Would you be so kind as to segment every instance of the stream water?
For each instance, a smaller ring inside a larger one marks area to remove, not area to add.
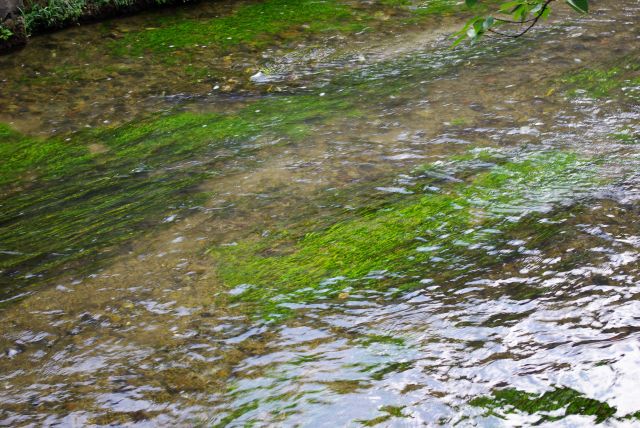
[[[452,51],[444,36],[460,23],[455,17],[427,17],[417,25],[404,9],[394,12],[374,4],[348,3],[376,17],[361,28],[308,34],[296,31],[260,45],[199,52],[191,61],[211,68],[209,76],[190,81],[181,74],[185,66],[150,55],[106,53],[131,31],[224,15],[227,3],[201,4],[178,12],[159,11],[35,38],[26,50],[0,59],[1,144],[19,148],[6,152],[22,172],[14,178],[1,174],[0,289],[0,426],[528,426],[542,423],[556,426],[639,425],[640,401],[634,393],[640,379],[640,150],[640,2],[602,0],[583,18],[559,10],[561,18],[516,41],[497,39]],[[40,160],[33,167],[19,163],[30,155]],[[55,147],[32,154],[27,147]]]

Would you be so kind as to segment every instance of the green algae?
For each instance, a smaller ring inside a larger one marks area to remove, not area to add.
[[[585,96],[596,99],[609,98],[617,94],[621,94],[636,100],[640,97],[640,68],[637,61],[625,61],[628,63],[607,68],[587,68],[571,74],[560,79],[560,83],[567,86],[566,92],[569,97]]]
[[[369,334],[364,337],[359,339],[358,342],[361,345],[365,347],[375,343],[392,345],[399,346],[405,346],[405,340],[401,337],[397,337],[386,335]]]
[[[454,0],[380,0],[380,3],[386,6],[398,8],[405,8],[411,11],[411,13],[418,16],[433,15],[447,15],[468,10],[468,8],[461,2]]]
[[[505,414],[520,412],[539,416],[540,420],[536,424],[558,420],[570,415],[580,415],[593,416],[597,425],[613,417],[618,409],[604,402],[589,398],[572,388],[557,388],[542,394],[530,393],[515,389],[503,389],[494,391],[491,396],[477,397],[470,401],[470,405],[487,409],[487,414],[501,417]],[[558,410],[564,410],[563,415],[555,415]]]
[[[223,418],[215,425],[209,424],[211,426],[218,428],[226,427],[232,422],[243,415],[259,408],[259,400],[254,400],[241,405],[235,409]]]
[[[380,380],[384,378],[387,374],[392,373],[400,373],[409,370],[415,366],[413,362],[402,361],[404,362],[394,362],[388,363],[377,369],[371,372],[370,377],[374,380]],[[369,370],[363,370],[366,372]]]
[[[197,184],[218,173],[222,161],[232,156],[242,156],[258,149],[262,143],[269,140],[284,144],[301,139],[313,132],[315,127],[338,117],[349,119],[362,116],[362,112],[353,107],[369,96],[399,95],[421,85],[416,72],[422,76],[449,72],[448,67],[432,55],[428,60],[411,58],[373,66],[365,75],[350,73],[337,77],[327,91],[328,95],[269,96],[231,108],[226,114],[172,113],[154,116],[128,125],[80,132],[67,138],[39,139],[20,135],[3,126],[0,136],[7,143],[0,146],[5,162],[0,170],[0,189],[5,195],[25,188],[30,191],[5,201],[0,233],[4,244],[0,267],[6,275],[42,274],[65,266],[68,262],[86,259],[109,247],[130,241],[140,234],[139,226],[157,223],[167,211],[188,209],[200,196],[189,194]],[[362,222],[358,233],[342,247],[322,240],[322,236],[307,238],[308,250],[298,253],[300,259],[309,259],[321,247],[338,250],[335,257],[347,256],[342,263],[352,263],[355,267],[346,269],[347,279],[361,277],[379,266],[403,271],[407,257],[417,257],[414,267],[430,258],[425,254],[416,255],[407,243],[410,232],[391,228],[391,239],[385,234],[386,222],[402,224],[393,214],[393,207],[385,220],[374,229],[374,234],[391,247],[372,247],[372,253],[351,257],[349,246],[367,245],[362,238],[369,224]],[[441,225],[442,218],[432,220],[432,226],[456,231],[476,221],[477,207],[472,209],[464,203],[466,195],[434,195],[432,202],[407,215],[450,215],[451,224]],[[330,271],[343,271],[342,266],[324,259],[307,275],[300,269],[292,269],[283,277],[287,283],[306,276],[313,284]],[[456,241],[459,247],[474,245],[472,234]],[[281,234],[283,249],[288,245],[296,253],[291,237]],[[389,74],[399,68],[413,70],[388,80]],[[35,246],[36,237],[42,237],[47,243],[40,252]],[[121,220],[104,220],[104,213],[120,214]],[[391,251],[386,264],[378,253]],[[268,253],[274,251],[268,243],[261,251]],[[184,167],[188,160],[198,159],[195,165]],[[343,287],[345,282],[339,279],[333,289]],[[378,215],[379,211],[369,209],[369,216]],[[335,234],[348,234],[337,226]],[[105,212],[91,212],[94,207]],[[70,176],[77,185],[68,183]],[[451,209],[457,204],[463,209]]]
[[[154,116],[136,123],[81,132],[66,138],[39,139],[18,135],[5,126],[0,137],[7,141],[0,149],[8,160],[0,169],[1,190],[5,193],[30,188],[28,193],[6,201],[1,232],[6,246],[0,267],[8,275],[40,274],[63,267],[69,261],[81,260],[107,247],[127,242],[140,234],[138,226],[161,221],[163,212],[187,208],[190,203],[189,189],[218,172],[216,165],[230,156],[240,156],[258,149],[263,141],[272,140],[284,144],[301,139],[313,132],[315,127],[338,117],[348,119],[363,116],[357,107],[363,97],[393,95],[412,90],[419,82],[414,73],[406,73],[388,80],[388,73],[399,68],[420,69],[421,76],[444,73],[449,70],[436,58],[430,58],[427,63],[409,57],[403,62],[390,62],[373,67],[369,74],[349,73],[337,77],[323,98],[314,94],[291,96],[269,96],[235,107],[225,114],[172,113]],[[92,205],[114,215],[121,206],[126,216],[121,222],[102,221],[100,213],[91,213]],[[29,243],[37,236],[46,237],[47,243],[42,252]],[[194,159],[205,159],[197,165],[183,168],[181,164]],[[78,181],[76,188],[65,182],[68,176]],[[129,201],[134,195],[143,195],[140,204]],[[370,263],[364,263],[358,274],[374,267]],[[396,262],[406,256],[409,250],[396,254]],[[36,269],[32,268],[44,260],[48,261]],[[48,221],[43,211],[48,206]],[[348,88],[338,90],[332,93],[331,88]],[[86,223],[74,221],[82,217]],[[319,270],[310,276],[321,275]],[[180,166],[177,173],[171,169]],[[61,201],[52,205],[52,199]],[[358,264],[359,259],[349,260]]]
[[[465,126],[469,124],[469,123],[468,119],[467,119],[463,117],[459,118],[456,118],[452,119],[450,123],[451,123],[452,126]]]
[[[479,14],[489,11],[491,7],[499,2],[495,0],[491,0],[468,7],[464,2],[455,0],[380,0],[380,4],[399,10],[403,10],[410,13],[410,18],[403,20],[408,23],[418,23],[423,22],[424,18],[439,17],[457,14],[457,15],[466,16],[471,12]]]
[[[484,248],[492,248],[498,238],[494,229],[506,230],[517,226],[518,220],[528,213],[546,209],[539,204],[545,200],[545,205],[569,197],[579,183],[592,179],[589,165],[574,155],[561,152],[550,152],[496,165],[485,171],[478,171],[462,183],[446,184],[442,192],[410,197],[405,200],[373,211],[363,210],[355,217],[300,236],[285,231],[267,238],[252,238],[233,247],[213,248],[209,251],[217,258],[219,275],[230,288],[242,285],[242,293],[235,297],[246,304],[252,302],[259,313],[269,319],[286,316],[289,303],[303,302],[319,298],[335,297],[344,290],[360,286],[370,288],[389,287],[389,283],[375,278],[380,276],[393,277],[427,278],[457,274],[453,267],[456,260]],[[478,262],[499,259],[485,251],[474,254]],[[446,263],[447,269],[439,269],[440,262]]]
[[[361,31],[369,26],[379,13],[379,6],[405,11],[414,18],[463,12],[465,8],[460,2],[449,0],[412,1],[408,0],[381,0],[378,5],[374,4],[367,7],[355,7],[350,3],[337,0],[267,0],[261,2],[241,4],[228,15],[213,18],[193,20],[184,20],[179,16],[160,20],[157,27],[126,34],[123,38],[112,43],[112,51],[117,54],[141,55],[145,53],[166,53],[203,46],[227,49],[239,45],[243,45],[258,48],[273,44],[279,39],[287,39],[294,35],[332,32],[349,33]]]
[[[363,426],[375,426],[385,422],[392,418],[409,418],[410,416],[404,414],[403,409],[407,406],[396,406],[387,405],[379,407],[379,411],[386,413],[379,416],[371,419],[365,420],[357,420]]]
[[[414,14],[418,16],[441,15],[448,15],[463,12],[469,9],[465,5],[460,2],[453,0],[431,0],[429,1],[423,1],[419,2],[413,11]]]
[[[0,156],[3,160],[0,166],[0,190],[4,186],[17,183],[28,173],[53,177],[63,171],[75,168],[86,161],[88,154],[86,147],[56,138],[47,140],[45,144],[43,139],[28,137],[12,130],[8,125],[0,123]]]
[[[610,137],[625,144],[636,144],[640,143],[640,133],[633,128],[628,126],[624,126],[616,132],[609,134],[609,138]]]
[[[306,0],[270,0],[240,5],[233,13],[227,16],[205,19],[198,22],[184,22],[179,18],[165,18],[160,24],[162,28],[155,28],[127,37],[117,45],[124,46],[132,42],[131,52],[156,51],[166,51],[171,46],[177,48],[204,45],[228,46],[243,43],[263,43],[267,37],[281,34],[303,24],[306,32],[343,31],[361,30],[365,25],[355,22],[373,18],[360,7],[353,7],[350,3],[333,0],[316,1]],[[24,12],[25,24],[29,35],[53,29],[58,29],[91,17],[99,17],[101,13],[119,11],[125,13],[145,7],[181,3],[173,0],[150,0],[144,4],[131,0],[48,0],[27,2]],[[379,0],[379,5],[389,8],[406,9],[416,16],[452,14],[466,10],[460,2],[453,0]],[[121,53],[120,47],[115,49]]]
[[[266,47],[286,46],[293,39],[314,45],[321,40],[329,40],[326,34],[351,34],[366,30],[373,33],[393,29],[407,29],[406,20],[409,16],[418,25],[424,24],[425,17],[415,15],[422,10],[428,16],[444,13],[446,8],[439,6],[441,2],[414,2],[410,5],[357,4],[336,0],[320,1],[271,0],[263,2],[243,2],[232,6],[220,16],[194,16],[186,10],[178,9],[170,16],[159,16],[131,28],[114,29],[114,24],[101,24],[103,42],[93,43],[90,48],[80,51],[73,63],[46,63],[35,73],[22,73],[9,80],[14,91],[23,93],[25,85],[34,88],[55,86],[62,93],[81,84],[93,86],[104,80],[130,82],[131,75],[144,75],[146,84],[150,75],[173,76],[170,83],[151,78],[153,91],[193,92],[203,92],[224,81],[234,81],[232,85],[220,84],[224,93],[238,88],[253,90],[257,88],[246,79],[263,65],[258,52]],[[105,57],[108,63],[128,58],[127,64],[105,65]],[[452,13],[463,5],[450,5]],[[48,7],[53,10],[58,2],[53,0]],[[379,19],[381,11],[390,12]],[[165,73],[169,67],[173,73]],[[225,61],[218,60],[222,55]]]
[[[241,5],[230,15],[217,18],[198,20],[166,19],[159,23],[158,28],[128,34],[120,40],[113,42],[114,53],[139,55],[145,52],[165,52],[202,45],[224,48],[241,44],[250,44],[254,46],[263,46],[275,36],[300,25],[305,25],[305,31],[313,32],[336,31],[350,31],[362,29],[364,25],[354,21],[356,17],[354,10],[344,4],[334,0],[317,1],[311,0],[292,1],[288,0],[266,0],[266,1]]]
[[[380,4],[393,7],[404,6],[412,5],[414,3],[410,0],[380,0]]]
[[[39,276],[49,276],[67,269],[87,269],[97,254],[136,238],[151,226],[159,224],[167,212],[180,213],[200,204],[206,196],[193,191],[199,183],[219,173],[223,160],[231,158],[242,158],[264,145],[285,144],[304,138],[316,123],[334,115],[348,106],[343,100],[310,96],[268,97],[226,114],[171,113],[159,115],[123,126],[86,131],[63,138],[38,139],[22,135],[4,125],[0,126],[0,152],[5,160],[0,168],[0,191],[5,195],[0,216],[0,267],[3,296],[13,295],[24,286],[38,281]]]

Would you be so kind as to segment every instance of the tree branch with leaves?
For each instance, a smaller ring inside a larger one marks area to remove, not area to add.
[[[558,0],[515,0],[502,3],[494,14],[487,16],[476,16],[470,19],[461,30],[454,34],[453,47],[465,40],[469,40],[473,43],[480,39],[484,35],[488,33],[503,37],[516,38],[520,37],[527,33],[541,21],[547,19],[551,12],[551,4]],[[579,13],[586,14],[589,10],[589,0],[565,0],[566,3]],[[466,5],[471,8],[477,4],[479,0],[465,0]]]

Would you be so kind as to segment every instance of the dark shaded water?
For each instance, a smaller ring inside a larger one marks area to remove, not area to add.
[[[158,170],[216,165],[216,172],[188,190],[199,199],[184,210],[164,206],[134,239],[96,255],[100,268],[88,263],[89,275],[43,276],[44,285],[24,289],[27,295],[1,309],[0,423],[7,425],[256,426],[527,426],[541,422],[563,426],[592,426],[595,422],[621,426],[637,425],[640,403],[634,392],[640,378],[639,316],[640,242],[638,177],[640,116],[638,1],[600,2],[591,16],[548,27],[517,43],[499,42],[453,53],[429,31],[423,45],[397,46],[394,37],[358,62],[358,45],[331,63],[305,68],[284,95],[260,96],[260,101],[301,103],[299,108],[327,110],[292,122],[308,131],[300,138],[257,119],[260,129],[239,144],[252,150],[201,155],[176,162],[161,152]],[[211,95],[177,102],[178,109],[201,113],[255,105],[254,95],[242,98]],[[25,120],[22,130],[50,130],[50,122]],[[90,37],[95,28],[73,29]],[[219,156],[223,161],[207,164],[207,156]],[[276,114],[273,124],[288,121]],[[318,97],[303,104],[300,97]]]

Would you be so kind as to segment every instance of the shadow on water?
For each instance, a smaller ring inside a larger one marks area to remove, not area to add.
[[[635,423],[640,408],[633,394],[640,372],[637,326],[640,241],[638,169],[639,101],[637,3],[605,3],[590,17],[540,31],[533,40],[452,52],[441,44],[400,52],[364,65],[311,68],[280,94],[266,90],[273,82],[257,82],[254,95],[219,104],[219,95],[204,96],[127,124],[60,135],[47,141],[65,157],[44,151],[45,166],[35,169],[16,161],[22,175],[3,174],[3,241],[29,250],[2,249],[6,297],[27,292],[2,308],[0,420],[7,425],[43,424],[259,426],[442,425],[515,426],[551,422],[572,426],[599,423]],[[0,137],[31,147],[43,142],[1,127]]]

